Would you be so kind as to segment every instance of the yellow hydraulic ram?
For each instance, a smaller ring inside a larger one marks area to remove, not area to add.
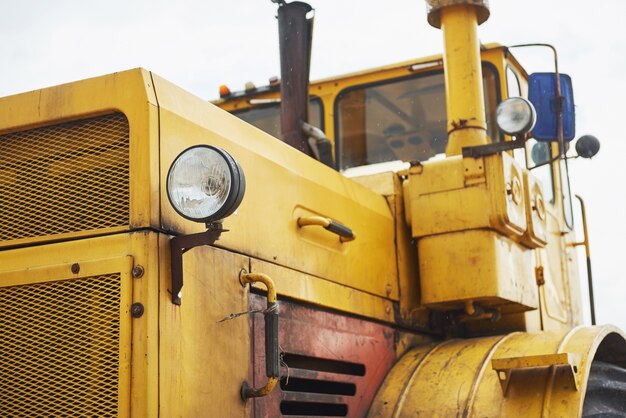
[[[574,417],[582,415],[585,402],[585,413],[589,413],[595,398],[605,396],[610,392],[603,387],[599,391],[588,389],[600,379],[604,385],[608,379],[601,372],[602,368],[614,368],[620,374],[626,375],[626,341],[623,332],[612,326],[578,327],[568,331],[525,333],[520,332],[504,335],[463,340],[454,339],[436,344],[417,347],[405,354],[390,372],[377,394],[369,413],[369,417],[437,417],[441,416],[484,417]],[[624,400],[618,395],[617,403]]]

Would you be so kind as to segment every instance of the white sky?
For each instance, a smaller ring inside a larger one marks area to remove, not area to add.
[[[220,83],[239,91],[249,79],[262,86],[271,75],[279,75],[276,6],[269,0],[120,1],[66,0],[0,0],[0,54],[3,64],[0,70],[0,97],[140,66],[153,71],[197,95],[207,99],[216,98]],[[622,260],[626,236],[626,197],[625,172],[626,138],[616,122],[621,121],[626,91],[626,31],[623,27],[626,14],[626,2],[622,0],[585,1],[581,0],[491,0],[491,19],[479,27],[480,41],[507,44],[541,42],[554,44],[559,52],[560,70],[573,78],[577,117],[577,136],[587,133],[595,134],[601,141],[601,152],[592,160],[575,160],[570,163],[572,192],[583,196],[587,202],[598,323],[615,323],[626,330],[626,280]],[[355,71],[441,52],[442,43],[441,32],[427,25],[424,0],[309,0],[316,10],[311,75],[313,79]],[[551,57],[547,50],[532,49],[514,52],[529,71],[552,71]],[[584,268],[581,272],[583,292],[586,292]]]

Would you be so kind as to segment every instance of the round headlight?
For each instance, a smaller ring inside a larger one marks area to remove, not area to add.
[[[181,153],[173,162],[168,172],[166,188],[169,200],[176,212],[185,218],[194,221],[208,223],[223,219],[233,213],[242,201],[245,190],[245,179],[243,171],[240,166],[232,156],[222,149],[207,145],[197,145],[189,148]]]
[[[534,127],[536,120],[536,112],[533,105],[526,99],[519,97],[514,97],[505,100],[499,104],[496,110],[496,119],[498,127],[507,134],[512,135],[526,134]]]

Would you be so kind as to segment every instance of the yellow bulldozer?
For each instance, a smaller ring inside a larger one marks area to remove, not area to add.
[[[477,30],[490,14],[487,0],[427,0],[428,22],[443,31],[444,54],[312,82],[308,80],[312,26],[311,8],[307,3],[277,0],[282,77],[238,92],[222,86],[219,99],[210,103],[141,68],[0,98],[0,416],[265,417],[376,417],[623,416],[626,412],[626,342],[624,332],[610,325],[583,326],[577,252],[586,247],[587,277],[591,284],[589,247],[583,215],[583,241],[576,240],[566,154],[575,136],[572,80],[556,68],[529,75],[512,54],[514,47],[478,43]],[[600,149],[596,137],[579,137],[574,148],[578,156],[591,157]]]

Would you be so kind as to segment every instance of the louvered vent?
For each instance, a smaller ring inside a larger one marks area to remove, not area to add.
[[[0,288],[0,333],[2,340],[0,347],[0,415],[8,417],[78,416],[118,416],[119,357],[120,343],[120,274],[83,278]]]
[[[280,411],[283,417],[303,416],[347,417],[349,410],[349,400],[357,394],[358,387],[365,383],[366,368],[363,364],[317,358],[288,353],[284,354],[283,361],[288,367],[288,377],[283,378],[280,383],[280,389],[282,393],[282,399],[280,403]]]
[[[129,221],[129,123],[121,112],[108,115],[8,134],[0,135],[0,229],[0,244],[6,241],[127,225]]]
[[[282,301],[279,304],[279,342],[284,352],[281,384],[268,396],[254,400],[252,414],[255,418],[278,417],[343,417],[358,418],[365,417],[377,390],[395,360],[395,332],[389,327],[364,320]],[[264,356],[264,323],[263,316],[253,317],[254,347],[254,381],[257,388],[266,382]],[[251,308],[255,310],[264,309],[264,298],[251,294]]]

